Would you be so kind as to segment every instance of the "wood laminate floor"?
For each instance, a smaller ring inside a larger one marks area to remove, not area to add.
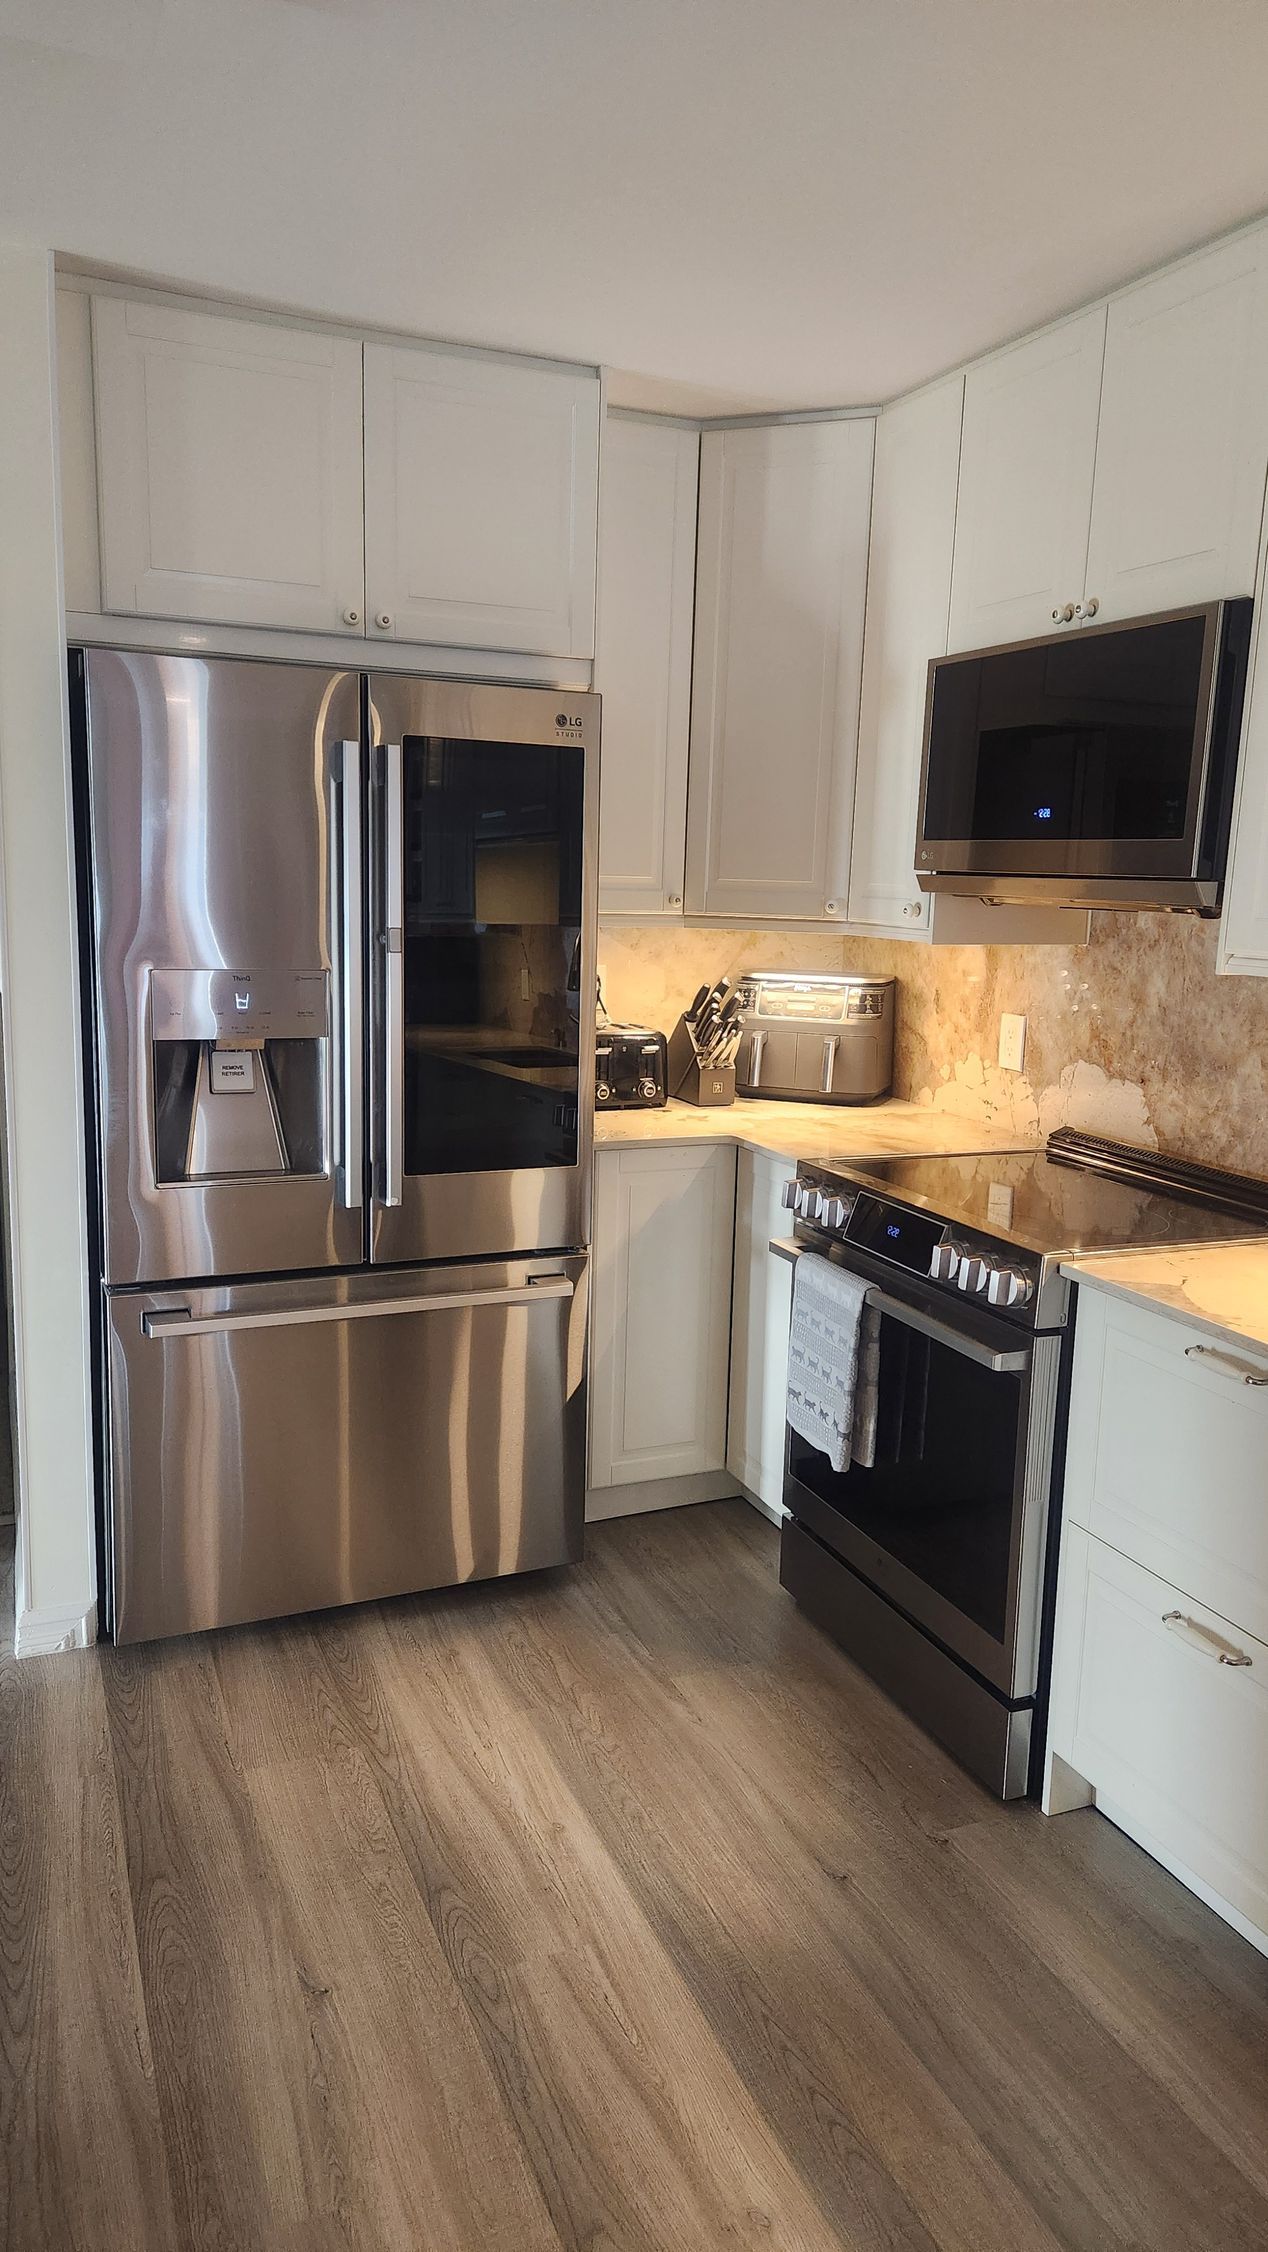
[[[774,1529],[739,1502],[602,1525],[578,1570],[137,1650],[0,1666],[0,2220],[5,2252],[654,2252],[1115,2252],[1218,2252],[1268,2245],[1268,1965],[1099,1817],[998,1807],[869,1685],[778,1590]]]

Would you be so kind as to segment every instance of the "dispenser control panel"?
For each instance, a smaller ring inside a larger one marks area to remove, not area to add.
[[[151,1035],[157,1041],[211,1041],[232,1049],[267,1039],[313,1039],[326,1037],[329,1027],[328,972],[197,970],[152,970],[150,980]]]

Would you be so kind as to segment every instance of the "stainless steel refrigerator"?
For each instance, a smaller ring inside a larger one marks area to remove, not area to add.
[[[580,1555],[583,1519],[599,699],[587,693],[401,678],[299,665],[97,649],[71,653],[81,764],[85,958],[90,981],[101,1315],[102,1465],[108,1622],[116,1640],[135,1640],[561,1563]]]

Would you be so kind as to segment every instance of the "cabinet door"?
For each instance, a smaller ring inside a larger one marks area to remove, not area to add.
[[[632,1148],[601,1151],[596,1160],[590,1395],[590,1486],[597,1487],[718,1470],[725,1464],[731,1280],[735,1190],[735,1149],[713,1144],[705,1148]]]
[[[788,1233],[791,1219],[781,1202],[782,1187],[794,1168],[788,1160],[743,1148],[738,1151],[727,1468],[774,1516],[782,1516],[786,1421],[787,1361],[794,1266],[769,1250],[770,1239]]]
[[[700,522],[688,823],[688,909],[731,917],[844,918],[856,748],[874,424],[866,418],[705,433],[701,448]]]
[[[1268,1797],[1261,1786],[1268,1758],[1268,1647],[1075,1525],[1069,1525],[1062,1546],[1050,1732],[1053,1751],[1093,1786],[1101,1809],[1173,1866],[1177,1864],[1264,1933],[1268,1933]]]
[[[1090,522],[1106,313],[1100,306],[970,369],[965,380],[964,416],[949,639],[952,651],[1002,644],[1052,632],[1054,607],[1082,599]]]
[[[1257,229],[1110,300],[1086,589],[1098,601],[1100,620],[1138,616],[1225,596],[1252,594],[1268,461],[1268,237]]]
[[[361,346],[356,340],[224,315],[178,310],[159,302],[99,296],[92,300],[103,608],[108,612],[321,631],[363,631],[363,576],[361,445]]]
[[[931,898],[919,892],[914,867],[928,662],[946,651],[954,547],[964,378],[957,377],[883,412],[877,427],[857,771],[849,891],[849,921],[910,933],[928,928]]]
[[[599,865],[601,910],[646,915],[681,914],[683,901],[699,437],[675,426],[612,418],[606,424],[603,449],[596,686],[604,697]]]
[[[592,372],[505,362],[426,347],[399,347],[367,343],[365,353],[366,580],[369,636],[567,657],[593,656],[598,474],[599,384]]]

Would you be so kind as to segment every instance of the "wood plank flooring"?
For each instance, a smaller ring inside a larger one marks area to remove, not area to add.
[[[1268,2245],[1268,1965],[1099,1817],[1000,1808],[884,1699],[778,1590],[775,1531],[740,1502],[603,1524],[578,1570],[169,1644],[0,1667],[0,2238],[6,2252],[879,2252],[1196,2252]]]

